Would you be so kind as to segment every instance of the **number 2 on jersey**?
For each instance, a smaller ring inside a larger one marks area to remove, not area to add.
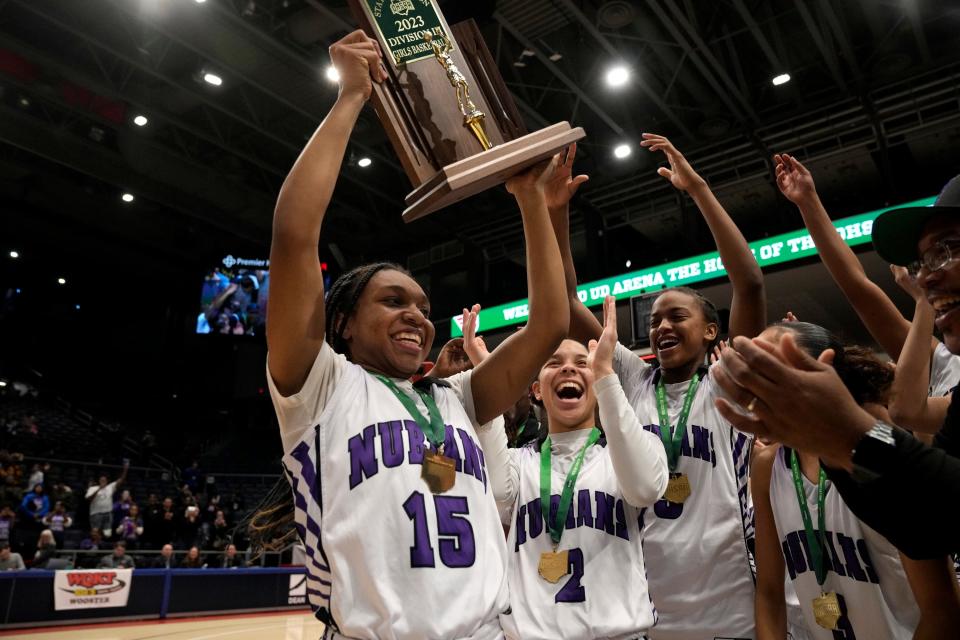
[[[466,517],[469,513],[467,498],[462,496],[452,496],[434,495],[434,499],[438,534],[440,559],[446,567],[459,568],[473,566],[475,559],[475,540],[472,526]],[[424,494],[415,491],[403,504],[403,508],[414,524],[414,544],[410,549],[411,567],[435,567],[435,552],[431,543]]]
[[[554,598],[556,603],[573,603],[585,601],[585,588],[581,585],[584,569],[584,557],[581,549],[576,548],[568,550],[568,570],[571,576]]]

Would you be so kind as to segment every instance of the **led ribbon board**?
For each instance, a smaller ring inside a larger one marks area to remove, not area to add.
[[[601,305],[607,294],[621,300],[642,293],[678,286],[685,286],[722,277],[726,274],[718,252],[713,252],[581,285],[577,291],[579,299],[588,307]],[[802,259],[818,254],[810,234],[804,229],[748,243],[761,268]],[[856,246],[871,242],[873,222],[880,214],[894,208],[933,205],[935,197],[924,199],[837,220],[833,224],[848,246]],[[483,332],[524,323],[528,315],[528,300],[523,300],[481,310],[478,330]],[[462,316],[451,318],[451,337],[462,336]]]

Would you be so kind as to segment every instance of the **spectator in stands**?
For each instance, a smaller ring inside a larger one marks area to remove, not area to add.
[[[120,477],[110,484],[106,475],[101,475],[97,484],[88,488],[85,498],[90,502],[90,526],[101,531],[105,537],[109,538],[111,534],[112,521],[113,496],[117,487],[125,481],[129,465],[125,463]]]
[[[208,566],[204,562],[200,554],[199,548],[196,546],[191,546],[185,558],[179,566],[180,568],[197,569],[205,568]]]
[[[223,511],[219,509],[211,526],[211,547],[216,550],[224,549],[229,545],[230,539],[230,528]]]
[[[185,468],[182,473],[182,477],[185,483],[189,488],[192,493],[196,493],[201,486],[202,472],[200,469],[198,460],[194,460],[190,467]]]
[[[173,546],[170,544],[164,544],[158,557],[153,561],[152,566],[154,568],[160,568],[171,569],[177,567],[177,562],[173,554]]]
[[[227,544],[221,560],[221,568],[242,568],[247,566],[247,563],[238,555],[236,546],[233,544]]]
[[[212,494],[206,505],[204,513],[204,521],[212,523],[216,520],[216,515],[221,509],[220,505],[221,499],[220,494]]]
[[[5,541],[0,541],[0,571],[17,570],[23,570],[26,568],[20,553],[11,552],[9,543]]]
[[[0,543],[7,542],[10,540],[12,530],[16,521],[16,516],[14,511],[10,504],[4,504],[0,509]]]
[[[144,464],[148,465],[157,446],[157,442],[155,437],[148,428],[144,433],[141,439],[140,455]]]
[[[37,543],[37,550],[30,568],[35,569],[44,569],[49,561],[57,557],[57,551],[56,542],[52,531],[47,529],[42,531]]]
[[[113,523],[116,528],[128,514],[134,502],[129,489],[124,489],[119,500],[113,505]]]
[[[39,464],[41,463],[36,463],[32,466],[30,475],[26,487],[33,487],[38,484],[43,485],[45,481],[45,474],[50,470],[50,463]]]
[[[159,521],[158,532],[155,538],[158,542],[169,543],[176,541],[179,521],[175,511],[173,499],[170,497],[165,497],[162,504],[161,517]]]
[[[125,541],[128,548],[133,549],[139,548],[140,540],[144,532],[144,526],[139,514],[139,508],[136,504],[132,504],[127,515],[125,515],[119,524],[118,529],[118,537]]]
[[[65,529],[70,528],[73,523],[73,519],[66,512],[62,502],[56,502],[53,510],[48,513],[42,520],[44,525],[53,532],[57,546],[61,548],[64,547],[64,536]]]
[[[195,545],[203,545],[197,541],[201,536],[201,521],[199,508],[194,505],[186,506],[183,518],[179,521],[177,532],[177,540],[179,548],[188,548]]]
[[[21,502],[20,507],[26,521],[34,523],[38,527],[42,526],[44,516],[46,516],[50,509],[49,499],[44,493],[43,484],[37,484],[30,493],[26,494]]]
[[[144,534],[141,540],[148,548],[156,548],[167,541],[159,539],[162,517],[162,507],[156,494],[151,493],[148,497],[147,501],[143,509],[143,514]]]
[[[81,541],[80,546],[81,549],[90,551],[97,550],[104,548],[104,544],[101,531],[97,528],[92,528],[88,537]]]
[[[52,485],[49,491],[50,500],[54,502],[62,502],[64,506],[65,511],[69,513],[75,513],[77,507],[75,495],[71,487],[60,480]]]
[[[17,452],[11,453],[5,449],[0,452],[0,475],[3,475],[5,479],[12,476],[13,480],[12,484],[20,487],[22,483],[23,469],[22,465],[23,455]]]
[[[0,488],[0,504],[19,505],[23,494],[15,475],[9,474],[4,477],[3,485]]]
[[[104,568],[112,568],[116,569],[120,568],[129,569],[135,568],[135,563],[132,557],[126,554],[126,545],[124,541],[120,540],[115,543],[112,554],[104,556],[99,563],[99,567]]]

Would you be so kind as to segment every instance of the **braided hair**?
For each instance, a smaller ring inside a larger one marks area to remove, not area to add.
[[[395,270],[409,276],[411,275],[406,269],[397,264],[389,262],[376,262],[357,267],[340,276],[331,287],[325,302],[325,333],[326,339],[335,352],[350,356],[349,347],[343,336],[348,321],[355,311],[359,299],[372,278],[379,272],[385,270]]]
[[[894,374],[892,368],[878,359],[875,353],[865,347],[853,346],[845,346],[837,336],[822,326],[805,322],[780,322],[770,325],[781,332],[789,331],[794,334],[798,346],[812,357],[816,358],[827,349],[832,349],[834,353],[833,367],[858,404],[862,405],[866,403],[886,404]]]

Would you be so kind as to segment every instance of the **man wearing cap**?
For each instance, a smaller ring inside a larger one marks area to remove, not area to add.
[[[815,360],[799,349],[788,331],[777,347],[767,347],[742,337],[736,338],[716,369],[715,379],[733,401],[717,400],[720,411],[738,428],[820,456],[831,479],[855,515],[883,535],[912,559],[933,559],[960,550],[960,519],[955,505],[960,504],[960,398],[955,394],[941,431],[936,436],[933,448],[926,446],[901,429],[878,420],[858,406],[834,370],[830,351]],[[895,265],[911,265],[917,281],[937,313],[936,325],[942,331],[945,345],[953,354],[960,354],[960,175],[949,182],[932,207],[897,208],[883,213],[874,221],[873,242],[879,255]],[[746,413],[734,404],[752,408]]]

